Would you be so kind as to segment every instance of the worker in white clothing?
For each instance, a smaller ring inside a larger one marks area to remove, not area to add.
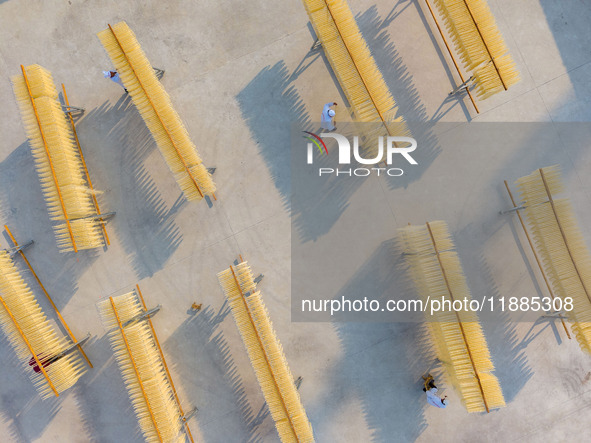
[[[110,79],[124,88],[126,94],[128,91],[123,84],[119,74],[117,71],[109,70],[111,71],[103,71],[103,74],[105,78]]]
[[[431,405],[440,408],[446,408],[447,404],[447,396],[441,397],[437,395],[438,390],[434,383],[434,379],[431,374],[428,374],[427,377],[423,376],[424,384],[423,391],[426,392],[427,398],[427,402]]]
[[[334,118],[336,114],[335,110],[331,109],[332,106],[337,106],[337,102],[334,102],[325,104],[322,112],[321,119],[321,128],[328,131],[332,131],[336,130],[336,126],[334,124]]]

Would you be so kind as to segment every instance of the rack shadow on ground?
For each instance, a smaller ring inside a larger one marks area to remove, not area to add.
[[[282,198],[285,208],[290,211],[295,225],[303,241],[314,240],[327,232],[346,209],[348,200],[358,186],[350,180],[341,180],[337,177],[312,177],[312,181],[300,187],[292,195],[292,168],[304,169],[306,165],[293,165],[290,149],[297,149],[293,144],[294,140],[301,141],[301,146],[304,151],[307,145],[300,131],[304,129],[313,132],[318,132],[318,128],[306,112],[302,99],[292,83],[294,75],[289,72],[284,62],[280,61],[274,65],[266,67],[236,96],[243,116],[257,145],[261,155],[266,163],[274,183]],[[326,157],[318,157],[318,165],[328,164]],[[318,210],[323,216],[318,217]],[[295,194],[296,200],[291,200]]]
[[[154,150],[156,145],[149,131],[128,96],[124,96],[112,106],[107,102],[87,113],[78,125],[78,131],[93,180],[104,190],[105,211],[117,211],[116,215],[109,224],[112,230],[116,231],[123,247],[130,258],[137,278],[141,280],[152,275],[163,267],[182,241],[182,235],[174,220],[175,215],[182,209],[186,202],[179,188],[179,196],[174,203],[167,203],[161,194],[152,173],[147,170],[144,163]],[[170,172],[164,163],[162,173],[170,176]]]
[[[495,366],[494,373],[497,377],[502,388],[506,403],[510,402],[514,399],[534,373],[533,369],[529,366],[525,352],[526,343],[519,340],[515,324],[507,313],[498,310],[490,313],[486,321],[482,323],[482,328],[488,343],[492,361]],[[486,297],[494,297],[497,301],[500,296],[491,271],[484,256],[481,256],[480,263],[481,270],[480,274],[487,283]]]
[[[400,177],[387,177],[388,187],[392,189],[408,187],[411,183],[419,180],[441,151],[437,139],[431,129],[435,123],[429,119],[426,109],[414,84],[412,75],[408,70],[390,37],[387,28],[397,17],[396,9],[401,3],[399,2],[385,19],[380,18],[376,6],[371,7],[356,16],[358,26],[370,49],[383,78],[399,108],[398,115],[402,115],[407,123],[412,135],[417,141],[417,147],[411,156],[417,161],[418,165],[411,165],[401,158],[396,160],[392,167],[401,167],[404,171],[404,175]]]
[[[430,371],[434,374],[440,374],[433,367],[433,354],[429,347],[425,324],[421,321],[413,321],[408,317],[393,317],[377,312],[367,314],[358,312],[353,316],[336,317],[334,324],[344,356],[329,369],[332,374],[329,378],[332,382],[330,397],[323,405],[311,405],[309,414],[314,415],[314,409],[331,410],[337,416],[341,407],[351,401],[359,401],[374,442],[389,442],[394,434],[398,441],[415,441],[426,427],[423,409],[427,406],[422,391],[421,375]],[[381,243],[370,257],[349,280],[335,298],[379,300],[381,306],[385,306],[388,300],[406,299],[411,290],[406,267],[400,249],[394,239]],[[317,416],[331,420],[325,412]]]
[[[26,249],[25,253],[35,271],[53,299],[59,310],[63,308],[78,290],[78,280],[102,253],[99,249],[65,253],[59,251],[53,229],[54,222],[50,219],[28,142],[25,142],[13,151],[0,165],[0,205],[3,209],[3,224],[7,225],[20,245],[32,240],[34,244]],[[20,255],[14,255],[14,262],[46,313],[51,316],[51,308],[47,303],[44,295]],[[2,227],[2,249],[12,247],[13,243]]]
[[[330,378],[333,382],[331,398],[334,404],[332,409],[335,415],[339,413],[339,406],[359,399],[364,416],[372,436],[371,442],[391,442],[394,435],[398,441],[415,441],[427,426],[423,413],[426,403],[422,390],[421,375],[430,370],[433,359],[426,346],[424,325],[406,322],[407,323],[338,323],[334,325],[338,335],[344,355],[330,370],[334,373]]]
[[[380,308],[374,311],[365,312],[361,311],[341,312],[336,312],[326,321],[377,322],[422,322],[424,318],[420,312],[401,312],[385,310],[385,306],[390,300],[399,301],[406,301],[416,299],[411,282],[408,277],[408,269],[400,246],[397,239],[384,241],[377,247],[366,261],[361,265],[336,294],[334,300],[361,300],[365,299],[378,301]],[[350,255],[351,260],[356,260],[356,255],[360,252],[354,248],[347,253],[343,252],[335,263],[335,268],[327,268],[327,273],[336,273],[338,269],[349,269],[352,265],[348,263],[346,255]]]
[[[588,19],[591,9],[589,2],[555,2],[551,0],[540,0],[540,4],[545,15],[551,32],[570,81],[569,86],[573,88],[576,100],[568,101],[557,109],[550,109],[553,121],[591,121],[591,102],[589,95],[590,69],[588,69],[589,55],[589,45],[591,41],[591,36],[589,32]]]
[[[276,433],[265,404],[255,413],[250,404],[238,369],[232,358],[227,342],[220,330],[220,324],[231,311],[225,302],[217,313],[211,307],[207,307],[183,322],[162,346],[168,363],[178,375],[174,382],[180,386],[188,403],[198,407],[199,411],[196,418],[200,430],[206,441],[232,441],[236,435],[241,435],[244,442],[261,442],[266,440],[262,432],[261,424],[266,421],[265,429],[272,428],[271,432]],[[183,363],[175,365],[175,361]]]

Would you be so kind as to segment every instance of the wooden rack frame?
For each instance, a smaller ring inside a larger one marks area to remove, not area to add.
[[[516,212],[521,225],[533,254],[536,262],[545,282],[547,288],[553,301],[555,298],[555,296],[542,265],[529,234],[524,221],[520,213],[520,207],[517,206],[511,191],[506,180],[503,181],[513,206],[512,210]],[[563,317],[560,313],[559,317],[568,338],[571,339],[571,336],[569,332]]]
[[[576,272],[577,276],[580,281],[584,291],[591,304],[591,297],[589,292],[583,280],[578,266],[573,256],[561,222],[556,210],[555,205],[542,168],[537,171],[539,171],[542,180],[555,218],[557,223],[566,248],[569,256]]]
[[[149,315],[148,315],[147,319],[161,358],[163,363],[167,378],[170,384],[174,394],[175,400],[179,409],[185,428],[187,434],[189,438],[192,443],[195,442],[192,435],[180,401],[171,376],[161,347],[154,328],[151,319]],[[139,286],[140,285],[136,285],[137,292],[143,307],[146,312],[147,308]]]
[[[142,393],[148,409],[153,424],[157,434],[158,438],[161,443],[164,441],[161,436],[148,398],[146,394],[142,380],[137,367],[126,336],[125,331],[123,327],[114,302],[113,297],[109,297],[110,303],[118,324],[118,327],[122,336],[127,351],[135,373]]]
[[[35,101],[32,95],[30,86],[25,68],[22,64],[21,69],[28,93],[29,97],[36,119],[50,167],[53,179],[60,202],[62,210],[71,240],[74,252],[78,252],[69,219],[62,196],[59,184],[56,176],[55,171],[45,136],[39,117]]]
[[[469,80],[465,80],[465,79],[461,71],[452,51],[448,43],[444,33],[438,21],[429,1],[430,0],[425,0],[430,13],[435,23],[440,35],[451,58],[458,74],[462,82],[462,85],[466,84]],[[471,92],[466,85],[466,91],[477,114],[480,112],[477,106],[474,98]]]
[[[344,37],[338,22],[335,18],[331,7],[328,1],[324,0],[324,4],[330,16],[341,41],[353,65],[358,76],[361,81],[366,92],[373,105],[373,106],[380,118],[381,123],[383,124],[389,136],[395,135],[397,134],[392,134],[388,124],[392,124],[405,125],[404,121],[396,122],[395,121],[389,122],[387,121],[379,107],[377,106],[376,101],[368,85],[367,80],[363,75],[353,54],[349,47],[345,38]],[[323,46],[321,37],[317,35],[317,39],[309,50],[313,51]],[[353,110],[353,115],[355,112],[355,105],[352,103],[351,109]],[[310,13],[310,19],[312,23],[312,17]],[[335,71],[335,69],[331,62],[331,66]],[[340,85],[345,89],[344,85]],[[395,102],[392,96],[393,103]]]
[[[21,256],[45,295],[56,313],[61,323],[67,332],[69,336],[73,343],[79,343],[63,317],[47,291],[45,287],[42,283],[40,279],[27,258],[23,250],[19,248],[19,244],[9,229],[7,225],[4,225],[5,230],[11,239],[15,248],[17,248],[18,252]],[[80,344],[77,344],[77,347],[83,357],[91,369],[93,366]]]
[[[472,11],[468,3],[466,0],[462,0],[467,9],[472,20],[477,30],[481,40],[487,51],[490,60],[495,68],[498,77],[502,84],[504,89],[506,90],[508,89],[503,78],[502,77],[499,71],[499,69],[482,34],[482,32],[479,25],[475,19]]]

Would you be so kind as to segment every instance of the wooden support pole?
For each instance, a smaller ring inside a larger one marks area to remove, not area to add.
[[[498,76],[501,81],[504,88],[506,90],[508,89],[502,77],[495,61],[483,37],[482,33],[478,24],[476,21],[468,3],[464,0],[463,1],[477,30],[480,37],[486,49],[492,63],[496,71]]]
[[[55,311],[61,323],[66,330],[71,340],[75,343],[77,343],[77,340],[73,333],[57,308],[55,304],[37,275],[29,261],[26,257],[22,249],[18,250],[18,252],[21,256],[25,262],[32,274]],[[19,245],[15,238],[12,234],[7,225],[3,225],[5,229],[12,241],[14,245],[17,249]],[[81,345],[78,344],[77,346],[82,355],[91,369],[93,366],[83,349]]]
[[[470,349],[460,317],[458,312],[454,310],[458,323],[465,344],[475,376],[477,380],[487,414],[490,412],[481,381]],[[454,299],[450,284],[437,247],[436,242],[429,223],[426,223],[429,232],[435,253],[449,294],[451,299],[453,305]]]
[[[148,315],[148,322],[151,330],[161,358],[164,366],[167,377],[169,381],[174,394],[175,398],[177,404],[185,426],[188,435],[191,442],[194,442],[188,423],[184,418],[184,413],[179,399],[171,376],[167,365],[165,359],[162,349],[160,345],[155,331],[151,319]],[[136,288],[143,307],[146,312],[147,308],[140,289],[138,284],[136,284]]]
[[[118,324],[123,339],[133,367],[144,398],[158,437],[159,441],[162,443],[163,441],[161,436],[147,396],[138,370],[136,365],[130,348],[123,328],[115,306],[113,299],[113,297],[109,297],[110,302]]]
[[[92,183],[87,167],[81,147],[75,126],[73,118],[71,113],[67,113],[69,118],[72,129],[85,174],[90,188],[93,201],[97,214],[101,215],[97,199],[95,195]],[[106,229],[105,223],[101,224],[105,240],[108,246],[110,243]],[[62,87],[64,98],[65,103],[67,107],[69,107],[69,103],[65,87],[65,86],[62,82]],[[102,221],[102,217],[100,220]]]
[[[65,206],[57,179],[49,150],[41,124],[36,106],[31,91],[30,85],[26,74],[25,67],[21,65],[22,74],[28,91],[29,96],[34,112],[42,139],[50,168],[60,202],[62,210],[72,242],[74,252],[78,252]]]
[[[582,278],[581,274],[575,261],[573,256],[567,239],[563,228],[557,213],[551,193],[547,184],[545,176],[543,171],[540,167],[539,171],[553,212],[560,231],[565,245],[570,258],[573,264],[575,270],[583,288],[583,289],[589,300],[591,303],[591,297]]]
[[[466,82],[457,62],[441,28],[429,2],[429,0],[425,0],[432,17],[441,36],[446,48],[460,77],[462,84]],[[468,87],[466,87],[466,91],[477,113],[479,113],[479,110],[471,93]]]

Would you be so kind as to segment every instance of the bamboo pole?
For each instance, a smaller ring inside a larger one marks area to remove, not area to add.
[[[426,3],[434,21],[439,32],[456,69],[461,80],[462,84],[466,82],[462,74],[458,64],[449,46],[442,29],[441,28],[429,2],[429,0],[425,0]],[[468,87],[466,87],[466,91],[477,113],[479,113],[479,110],[471,93]]]
[[[241,298],[243,302],[250,321],[253,327],[255,334],[263,352],[263,355],[273,381],[279,396],[283,410],[284,410],[296,441],[299,443],[299,439],[294,425],[288,411],[284,400],[273,372],[261,338],[253,318],[247,302],[245,298],[236,275],[232,266],[229,266],[236,284],[241,295]]]
[[[486,399],[480,378],[474,362],[461,320],[457,311],[454,311],[461,331],[475,376],[478,382],[479,387],[487,413],[491,412],[490,411]],[[440,268],[450,297],[453,305],[454,299],[453,294],[448,280],[446,272],[443,266],[435,240],[429,223],[427,221],[426,225],[428,229],[433,245],[434,250],[437,257]]]
[[[504,88],[506,90],[508,89],[501,75],[494,59],[492,56],[484,38],[483,37],[479,27],[466,0],[462,0],[465,5],[475,26],[482,41],[486,49],[492,63],[495,68],[496,71],[498,76],[501,81]]]
[[[81,160],[86,177],[91,191],[94,191],[92,183],[87,167],[83,154],[77,133],[74,122],[73,118],[70,112],[67,112],[73,132],[78,150]],[[91,192],[92,199],[96,210],[98,215],[101,214],[96,196],[95,196],[94,192]],[[105,223],[101,223],[101,225],[107,245],[110,245],[110,243],[106,229]],[[62,82],[62,88],[66,107],[69,107],[69,103],[65,87],[65,86]],[[98,220],[103,221],[103,219],[101,218]]]
[[[145,392],[141,378],[133,357],[132,353],[130,348],[123,328],[114,303],[113,301],[113,297],[109,297],[110,302],[114,313],[126,347],[128,354],[129,352],[130,359],[139,383],[141,390],[145,400],[153,423],[158,436],[159,441],[162,443],[163,441],[157,426],[149,401]]]
[[[31,92],[30,85],[27,78],[25,69],[23,65],[21,65],[23,76],[28,92],[40,132],[45,149],[48,160],[57,192],[68,229],[72,242],[74,252],[78,252],[77,249],[74,238],[70,223],[65,206],[61,193],[49,151],[46,139],[45,138],[35,103]]]
[[[540,167],[539,171],[547,194],[556,220],[568,253],[570,258],[572,262],[578,277],[582,285],[583,289],[589,300],[591,303],[591,297],[582,278],[581,274],[576,263],[574,259],[564,231],[561,223],[555,208],[554,202],[545,178],[544,171]]]
[[[166,127],[163,121],[141,81],[134,68],[130,62],[128,57],[123,48],[115,32],[109,23],[108,26],[114,37],[118,45],[128,64],[132,70],[147,98],[151,105],[163,128],[167,134],[174,148],[186,171],[199,193],[203,199],[204,196],[197,183],[195,179],[192,175],[183,157],[180,153],[170,133]]]
[[[54,309],[60,321],[66,330],[71,339],[73,343],[77,343],[77,340],[73,333],[57,308],[55,304],[37,275],[29,261],[22,250],[19,250],[18,252],[24,260],[28,267],[34,277]],[[77,346],[82,355],[88,364],[90,368],[94,367],[85,353],[81,345],[77,344]],[[12,241],[15,247],[18,247],[19,245],[15,238],[12,234],[7,225],[3,225],[5,229]]]
[[[165,359],[163,352],[156,335],[150,316],[148,315],[147,319],[151,330],[161,358],[166,372],[166,374],[171,386],[180,412],[183,417],[183,421],[185,425],[187,433],[192,443],[194,441],[192,435],[189,428],[188,422],[184,418],[184,413],[179,399],[171,376],[167,365]],[[141,301],[143,307],[145,311],[148,311],[140,289],[138,284],[136,284],[137,291]]]

